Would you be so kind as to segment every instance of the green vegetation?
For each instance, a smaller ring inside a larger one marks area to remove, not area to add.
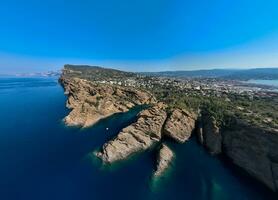
[[[229,94],[225,94],[219,97],[215,95],[208,96],[204,96],[199,92],[194,90],[190,91],[184,91],[171,87],[163,88],[158,86],[154,88],[153,87],[152,91],[158,100],[163,101],[168,104],[170,109],[173,108],[177,108],[190,110],[196,113],[200,109],[208,113],[214,117],[218,123],[218,124],[227,125],[229,124],[232,118],[236,118],[245,120],[252,124],[259,126],[271,127],[277,129],[278,127],[278,97],[268,98],[258,98],[250,99],[249,95]]]
[[[200,110],[207,112],[214,117],[219,124],[228,125],[231,119],[242,119],[257,126],[271,127],[272,128],[278,129],[278,99],[277,95],[272,97],[270,96],[266,97],[254,96],[254,97],[247,94],[227,93],[218,93],[212,90],[204,95],[201,90],[189,89],[182,89],[173,85],[174,84],[162,85],[152,81],[152,79],[148,77],[142,77],[138,74],[111,69],[103,68],[99,67],[66,65],[65,67],[64,76],[71,77],[76,77],[86,79],[92,81],[108,81],[112,80],[123,81],[129,79],[137,80],[142,80],[147,83],[151,82],[151,88],[146,87],[145,85],[139,86],[141,90],[147,90],[154,94],[157,99],[166,103],[169,107],[169,109],[176,108],[191,110],[196,113]],[[132,98],[133,94],[131,93],[128,98]]]
[[[130,72],[126,72],[118,70],[106,68],[99,67],[97,66],[77,65],[65,65],[64,68],[68,73],[65,74],[70,77],[75,77],[82,78],[88,80],[93,81],[110,80],[119,79],[119,80],[123,78],[133,77],[137,75],[135,74]]]

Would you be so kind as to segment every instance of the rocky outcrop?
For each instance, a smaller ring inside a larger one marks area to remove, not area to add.
[[[67,125],[75,125],[86,127],[93,125],[101,119],[119,112],[125,112],[136,105],[148,104],[153,106],[139,113],[137,121],[124,129],[119,133],[117,137],[103,145],[102,150],[96,154],[105,162],[110,163],[130,157],[134,153],[146,150],[162,139],[162,133],[181,143],[186,141],[190,136],[194,128],[196,117],[191,113],[184,110],[176,109],[172,110],[169,115],[167,121],[166,105],[162,103],[157,103],[155,99],[151,93],[135,88],[103,83],[109,81],[108,72],[102,72],[93,82],[85,73],[81,76],[87,78],[87,80],[79,78],[79,71],[74,71],[74,73],[63,74],[60,79],[60,82],[63,86],[68,97],[67,106],[71,111],[64,120]],[[202,112],[198,119],[197,134],[199,141],[207,148],[210,153],[215,154],[223,153],[235,164],[260,181],[273,190],[278,192],[278,132],[274,130],[254,126],[237,119],[232,120],[233,124],[224,127],[217,123],[216,119],[208,113]],[[166,145],[162,145],[158,158],[157,170],[154,174],[155,177],[160,176],[169,166],[173,157],[173,153]],[[119,72],[112,71],[114,76],[118,76]],[[96,68],[92,75],[101,69]],[[123,76],[129,76],[127,73]]]
[[[115,139],[104,144],[102,151],[95,154],[100,158],[107,163],[111,163],[120,160],[126,159],[133,154],[147,149],[151,147],[154,143],[158,142],[161,138],[161,130],[167,116],[165,109],[165,104],[159,103],[154,106],[148,109],[141,111],[138,116],[138,120],[134,123],[127,127],[122,130]]]
[[[242,120],[233,118],[231,124],[221,127],[221,131],[217,125],[216,120],[210,115],[202,113],[201,117],[199,118],[197,132],[199,140],[211,153],[215,154],[222,153],[230,159],[236,165],[261,182],[274,191],[278,191],[278,150],[277,146],[278,142],[278,132],[249,124]]]
[[[198,121],[198,127],[197,131],[199,142],[205,146],[211,154],[217,154],[221,153],[222,149],[222,136],[220,132],[220,130],[214,117],[206,113],[202,113],[201,116]]]
[[[173,138],[174,140],[178,142],[183,143],[189,139],[195,127],[196,115],[185,110],[177,109],[175,109],[171,111],[169,116],[166,121],[163,132],[166,136]]]
[[[64,88],[67,95],[68,95],[67,106],[71,111],[67,117],[66,116],[64,120],[67,125],[76,125],[86,127],[93,125],[101,119],[109,116],[116,113],[121,112],[126,112],[132,107],[136,105],[149,104],[156,102],[154,97],[148,92],[142,91],[138,89],[134,88],[117,86],[115,85],[103,84],[89,81],[78,78],[64,78],[63,76],[59,79]]]
[[[203,145],[204,143],[203,132],[203,128],[202,117],[200,116],[198,116],[197,123],[196,131],[198,142],[199,140],[199,143]]]
[[[154,173],[154,177],[158,177],[162,175],[168,168],[170,166],[174,156],[174,154],[170,148],[164,144],[162,144],[161,148],[160,148],[157,160],[157,168],[155,172]]]
[[[278,133],[254,126],[240,120],[236,120],[236,123],[229,128],[225,129],[222,133],[223,139],[223,153],[231,159],[233,163],[240,167],[249,173],[249,174],[257,179],[273,190],[278,190],[278,150],[277,146],[278,142]]]

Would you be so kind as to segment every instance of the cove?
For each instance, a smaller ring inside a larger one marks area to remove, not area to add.
[[[57,79],[51,78],[0,78],[0,85],[0,176],[0,199],[14,200],[23,199],[33,200],[66,199],[72,200],[115,199],[210,199],[273,199],[277,196],[253,179],[224,159],[211,156],[196,141],[194,137],[188,142],[182,145],[167,139],[167,143],[175,153],[175,159],[174,164],[161,180],[153,182],[151,176],[155,167],[156,148],[138,155],[131,159],[116,166],[104,166],[91,154],[105,142],[112,138],[124,127],[136,120],[136,114],[142,109],[139,107],[135,108],[126,113],[117,114],[101,121],[91,128],[83,129],[71,127],[65,127],[62,121],[69,111],[65,106],[66,97],[61,86],[57,83]]]

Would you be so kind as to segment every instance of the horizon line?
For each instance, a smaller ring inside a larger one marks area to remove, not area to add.
[[[55,70],[41,71],[20,72],[8,73],[1,73],[0,71],[0,76],[18,76],[22,75],[39,74],[47,73],[52,72],[57,72],[61,71],[64,67],[65,65],[78,66],[79,66],[98,67],[106,69],[112,69],[126,72],[141,73],[147,73],[166,72],[184,72],[203,71],[222,70],[224,71],[227,70],[233,70],[237,71],[244,70],[265,69],[278,69],[278,66],[272,67],[248,67],[240,67],[222,68],[215,67],[209,68],[190,69],[178,70],[170,70],[152,71],[136,71],[130,70],[132,71],[123,70],[118,67],[113,67],[96,65],[84,64],[64,64],[64,66],[59,69]]]

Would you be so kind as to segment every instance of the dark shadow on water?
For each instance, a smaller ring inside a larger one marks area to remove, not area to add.
[[[224,157],[220,156],[211,156],[197,141],[195,134],[190,140],[183,144],[178,144],[171,139],[166,137],[163,140],[174,152],[176,156],[174,164],[168,172],[166,170],[165,178],[154,182],[153,193],[152,197],[159,199],[170,199],[175,192],[175,199],[200,199],[222,200],[223,199],[253,199],[251,200],[259,199],[277,199],[277,195],[248,175],[241,169],[237,167]]]
[[[223,155],[218,156],[218,158],[221,162],[225,168],[229,169],[230,172],[235,175],[242,184],[249,186],[253,190],[255,189],[258,193],[263,194],[264,198],[271,200],[278,199],[278,193],[273,192],[273,191],[268,188],[263,184],[261,182],[254,178],[250,175],[243,169],[232,163],[232,162],[230,159]]]

